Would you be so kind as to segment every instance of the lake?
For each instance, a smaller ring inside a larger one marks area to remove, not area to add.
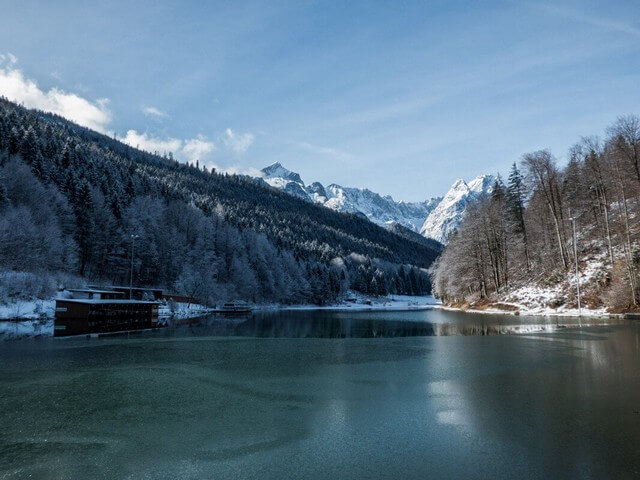
[[[479,315],[431,310],[407,312],[270,312],[244,318],[214,317],[161,330],[101,338],[33,339],[0,343],[0,478],[77,479],[345,478],[398,479],[452,478],[640,478],[640,323],[617,320],[606,326],[587,326],[578,320]]]

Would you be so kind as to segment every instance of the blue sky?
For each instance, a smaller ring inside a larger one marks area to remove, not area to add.
[[[151,150],[171,149],[182,160],[198,158],[205,164],[246,173],[276,161],[301,174],[304,180],[363,187],[404,200],[420,200],[444,193],[455,179],[505,170],[525,152],[548,147],[562,160],[569,146],[583,135],[598,134],[620,114],[640,113],[640,3],[636,1],[442,1],[142,2],[39,2],[0,0],[0,93],[34,106],[59,111],[84,123]]]

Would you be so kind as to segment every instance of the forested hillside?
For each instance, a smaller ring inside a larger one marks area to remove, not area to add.
[[[355,215],[338,213],[290,196],[253,179],[218,173],[172,160],[170,152],[165,156],[144,152],[50,114],[26,109],[0,98],[0,271],[24,271],[40,274],[65,273],[95,282],[128,283],[132,237],[135,234],[134,284],[166,287],[211,302],[239,297],[250,301],[325,302],[336,298],[348,288],[376,294],[391,292],[414,294],[429,292],[430,286],[426,271],[439,253],[439,245],[395,234]]]
[[[518,164],[514,164],[506,182],[498,178],[491,193],[469,209],[460,228],[454,235],[433,269],[434,288],[437,295],[452,303],[483,301],[509,301],[524,303],[537,295],[551,308],[563,305],[577,307],[577,286],[581,287],[582,306],[593,308],[605,307],[612,311],[637,310],[640,300],[640,118],[636,116],[620,117],[607,131],[604,141],[595,137],[583,138],[570,149],[567,165],[560,167],[555,157],[547,150],[525,154]]]

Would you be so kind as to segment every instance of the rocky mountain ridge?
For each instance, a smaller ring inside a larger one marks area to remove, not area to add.
[[[397,224],[445,244],[448,237],[459,225],[467,206],[481,196],[492,191],[495,178],[490,175],[479,176],[468,182],[460,179],[455,182],[444,197],[434,197],[422,202],[412,202],[396,201],[389,195],[384,196],[365,188],[346,187],[336,184],[322,185],[319,181],[306,185],[299,174],[288,169],[278,162],[261,169],[262,180],[271,186],[308,201],[319,204],[336,211],[358,214],[381,226],[390,227]]]

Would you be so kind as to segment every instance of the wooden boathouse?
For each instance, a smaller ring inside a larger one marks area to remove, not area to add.
[[[58,337],[83,334],[104,333],[154,328],[158,326],[158,303],[149,301],[114,299],[75,298],[73,299],[57,299],[54,324],[54,337]]]
[[[158,327],[158,307],[161,302],[174,302],[197,303],[197,300],[187,296],[165,293],[162,289],[119,286],[107,286],[91,285],[87,288],[67,289],[68,294],[72,298],[60,298],[56,300],[54,327],[54,337],[86,334],[116,332],[136,330]]]

